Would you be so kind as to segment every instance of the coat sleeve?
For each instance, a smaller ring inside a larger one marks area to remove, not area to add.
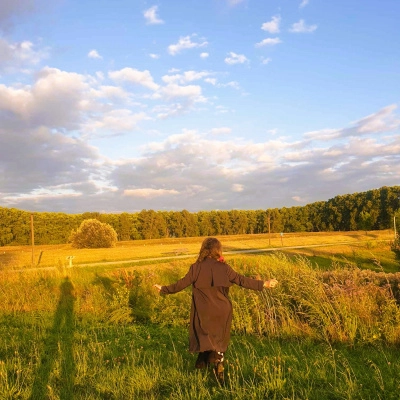
[[[167,286],[162,286],[160,292],[160,294],[173,294],[178,292],[184,289],[194,282],[193,265],[192,265],[186,275],[175,283]]]
[[[255,290],[261,291],[263,289],[264,281],[250,278],[244,276],[239,274],[235,271],[228,265],[226,265],[228,278],[230,282],[245,288]]]

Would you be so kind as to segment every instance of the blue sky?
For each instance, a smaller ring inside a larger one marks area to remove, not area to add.
[[[400,2],[392,0],[368,1],[266,0],[111,1],[101,0],[3,0],[0,4],[0,206],[36,211],[85,212],[134,212],[144,209],[165,210],[259,209],[299,206],[344,194],[400,184],[400,26]]]

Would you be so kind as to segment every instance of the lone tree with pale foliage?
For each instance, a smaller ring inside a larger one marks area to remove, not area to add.
[[[69,239],[73,247],[78,248],[105,248],[114,247],[117,241],[117,234],[115,230],[108,224],[100,221],[96,219],[88,219],[83,221],[78,229],[71,232]]]

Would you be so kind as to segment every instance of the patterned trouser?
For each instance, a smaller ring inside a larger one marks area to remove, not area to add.
[[[213,367],[213,371],[217,380],[220,384],[224,384],[224,368],[223,364],[224,360],[224,353],[215,351],[206,351],[204,352],[200,352],[196,361],[195,367],[199,369],[206,368],[210,365]]]
[[[196,368],[204,368],[208,366],[209,365],[214,365],[214,366],[218,363],[223,363],[224,361],[224,354],[223,352],[211,351],[206,351],[204,352],[200,352],[196,361]]]

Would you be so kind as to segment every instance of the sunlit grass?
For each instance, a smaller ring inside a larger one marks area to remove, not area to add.
[[[364,249],[371,253],[375,253],[383,250],[390,255],[389,242],[392,238],[391,230],[369,232],[367,236],[362,231],[350,232],[285,233],[282,239],[280,234],[235,235],[219,237],[226,252],[233,251],[257,249],[270,249],[282,247],[307,246],[326,244],[331,245],[326,247],[298,249],[295,250],[296,254],[310,254],[331,257],[336,255],[352,257],[360,249]],[[72,265],[92,263],[133,260],[175,256],[174,251],[184,249],[189,256],[198,254],[203,238],[166,238],[164,239],[131,241],[123,242],[118,242],[116,247],[105,249],[74,249],[69,244],[61,245],[40,245],[33,248],[34,266],[69,266],[69,261],[66,257],[73,256]],[[6,246],[0,248],[0,268],[27,268],[32,267],[32,246]],[[387,263],[392,263],[390,256]]]
[[[400,366],[397,350],[400,343],[400,274],[383,273],[378,260],[374,261],[378,272],[364,270],[345,257],[354,250],[358,259],[382,250],[382,245],[360,245],[326,247],[303,250],[310,252],[306,256],[282,252],[242,255],[227,255],[227,261],[237,270],[246,275],[267,279],[275,276],[281,284],[273,290],[258,292],[232,287],[230,293],[234,309],[231,344],[227,352],[226,386],[219,386],[210,371],[198,371],[193,368],[195,356],[187,352],[189,315],[191,296],[190,288],[172,296],[158,296],[153,287],[154,283],[169,284],[182,277],[196,256],[183,259],[129,266],[102,265],[67,268],[63,265],[55,265],[56,269],[24,271],[3,270],[0,275],[0,399],[260,399],[394,399],[398,397]],[[238,239],[236,248],[246,245]],[[162,243],[154,243],[153,252]]]

